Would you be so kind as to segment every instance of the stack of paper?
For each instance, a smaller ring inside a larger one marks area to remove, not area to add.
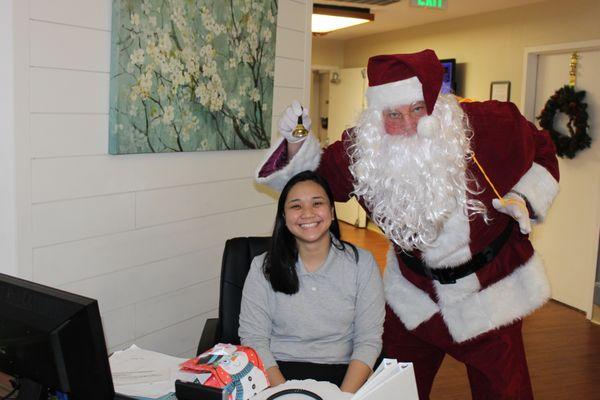
[[[187,360],[139,348],[135,344],[127,349],[113,353],[109,359],[115,391],[122,394],[146,399],[174,399],[175,385],[175,379],[186,381],[204,383],[211,374],[197,374],[179,371],[179,365]]]
[[[351,400],[387,400],[391,399],[400,400],[419,400],[414,373],[413,365],[410,363],[399,363],[393,359],[383,359],[382,363],[365,383],[355,394]]]

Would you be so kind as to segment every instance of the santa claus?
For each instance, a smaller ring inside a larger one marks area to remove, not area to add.
[[[283,138],[273,147],[266,161],[257,172],[257,181],[279,189],[293,174],[306,169],[315,169],[329,181],[337,201],[346,201],[354,194],[391,242],[384,279],[387,310],[383,341],[384,355],[414,363],[420,398],[427,399],[435,376],[446,353],[466,364],[473,399],[532,399],[532,392],[521,333],[522,319],[549,299],[550,291],[541,260],[528,239],[532,222],[541,222],[558,191],[558,166],[553,145],[547,132],[539,130],[522,116],[514,104],[494,101],[458,103],[454,96],[439,94],[444,71],[434,51],[426,50],[415,54],[382,55],[370,58],[367,71],[369,80],[367,94],[368,108],[361,114],[357,126],[344,132],[341,140],[322,150],[314,137],[298,138],[291,134],[300,115],[308,130],[311,125],[306,111],[296,102],[283,113],[279,126]]]

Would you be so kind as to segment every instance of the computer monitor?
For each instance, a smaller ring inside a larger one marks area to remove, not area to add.
[[[456,63],[455,59],[442,59],[440,61],[444,69],[444,73],[441,91],[441,93],[445,94],[450,93],[456,94]]]
[[[96,300],[77,295],[0,273],[0,371],[12,376],[24,384],[19,399],[27,400],[47,398],[47,391],[58,391],[68,395],[69,400],[100,400],[111,399],[115,396],[101,320]]]

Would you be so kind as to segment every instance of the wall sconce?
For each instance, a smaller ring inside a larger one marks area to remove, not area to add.
[[[374,15],[370,13],[370,10],[366,8],[351,7],[319,4],[314,4],[312,18],[312,32],[316,34],[324,34],[336,30],[369,22],[374,20]]]
[[[334,72],[331,74],[330,83],[337,84],[341,82],[341,80],[338,72]]]

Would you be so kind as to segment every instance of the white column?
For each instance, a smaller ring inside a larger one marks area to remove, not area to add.
[[[15,161],[14,90],[14,67],[13,0],[0,1],[0,59],[3,59],[0,63],[0,272],[17,276],[17,262],[16,201],[15,178],[16,174]]]

